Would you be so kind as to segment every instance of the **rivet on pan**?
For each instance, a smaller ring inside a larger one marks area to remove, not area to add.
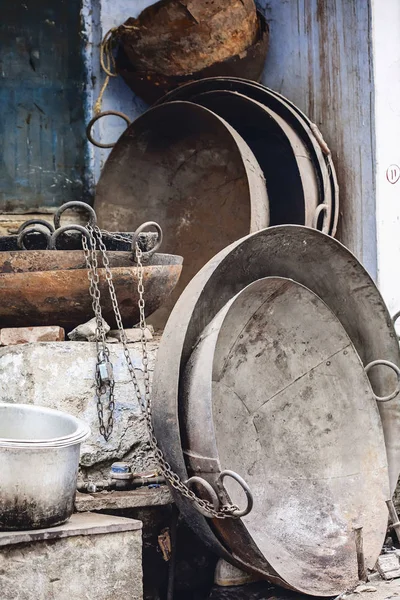
[[[345,355],[347,355],[347,351],[346,350],[342,353]]]
[[[330,360],[329,362],[328,360],[326,363],[327,366],[330,366],[331,364]]]

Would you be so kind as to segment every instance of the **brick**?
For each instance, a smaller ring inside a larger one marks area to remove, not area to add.
[[[27,343],[48,342],[56,342],[65,340],[65,333],[64,329],[58,326],[44,326],[40,327],[5,328],[0,330],[0,346],[8,346]]]

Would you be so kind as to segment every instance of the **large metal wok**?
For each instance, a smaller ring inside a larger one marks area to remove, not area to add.
[[[166,252],[182,255],[185,261],[181,279],[175,290],[160,312],[152,317],[152,323],[158,327],[163,327],[173,305],[186,285],[197,271],[214,255],[226,245],[248,233],[269,226],[268,201],[263,174],[254,156],[242,139],[227,123],[207,109],[191,103],[175,102],[151,109],[131,124],[115,145],[104,167],[96,190],[95,207],[101,225],[109,229],[128,229],[138,221],[146,221],[156,216],[165,233],[163,247]]]
[[[303,141],[293,128],[282,118],[268,107],[244,95],[226,91],[212,91],[192,97],[192,101],[208,108],[226,120],[244,139],[254,154],[265,176],[270,206],[270,225],[276,225],[289,223],[312,226],[317,223],[320,210],[318,183],[313,162]],[[327,234],[330,228],[331,206],[329,205],[324,213],[323,230]]]
[[[210,91],[225,90],[240,93],[269,107],[281,117],[294,129],[304,142],[314,163],[319,187],[320,199],[319,203],[328,207],[332,205],[331,213],[330,234],[335,237],[339,215],[339,190],[335,171],[330,151],[320,132],[315,124],[292,102],[277,92],[253,81],[232,77],[213,77],[195,82],[188,83],[170,92],[157,102],[157,104],[178,100],[187,100],[192,101],[196,96]],[[322,228],[322,214],[319,223],[319,228]]]
[[[85,235],[85,229],[79,225],[60,227],[60,215],[68,208],[79,208],[90,212],[90,218],[95,220],[95,214],[89,206],[79,202],[72,202],[62,206],[55,216],[56,229],[50,224],[36,220],[25,222],[18,235],[0,238],[0,327],[36,326],[57,324],[69,330],[94,316],[89,291],[88,273],[82,245],[82,234]],[[158,238],[158,234],[141,234],[142,226],[135,233],[113,234],[105,233],[103,237],[124,325],[132,327],[139,320],[138,269],[132,248],[137,241],[141,246],[143,254],[143,274],[146,297],[145,311],[148,316],[156,310],[172,291],[178,281],[182,267],[182,256],[154,253],[158,244],[151,243],[151,238]],[[103,316],[111,326],[116,324],[100,252],[96,252],[100,275],[99,287],[102,299]]]
[[[182,390],[182,428],[185,457],[190,474],[207,481],[217,492],[223,471],[232,470],[244,478],[252,491],[254,502],[251,512],[241,518],[247,534],[235,519],[213,520],[213,527],[227,543],[237,535],[243,536],[235,549],[247,561],[252,547],[247,543],[249,536],[257,547],[265,562],[265,576],[274,579],[278,573],[286,587],[317,596],[334,596],[357,583],[360,574],[354,531],[362,526],[364,555],[367,568],[372,569],[380,553],[387,529],[387,508],[385,502],[389,496],[388,468],[382,426],[375,398],[363,366],[345,330],[326,304],[307,288],[287,278],[269,277],[252,282],[224,306],[202,333],[186,366]],[[238,484],[226,476],[223,481],[230,500],[239,505],[243,502]],[[200,493],[207,499],[207,490],[199,488]]]
[[[217,255],[197,274],[187,287],[178,301],[167,324],[158,352],[153,382],[153,421],[158,440],[173,469],[185,480],[188,476],[182,449],[179,410],[183,410],[178,397],[182,374],[194,346],[201,333],[226,303],[245,286],[263,277],[276,276],[291,278],[307,287],[322,299],[339,319],[355,347],[364,365],[378,359],[384,359],[400,365],[400,352],[392,321],[381,296],[374,283],[357,259],[340,243],[316,230],[294,225],[270,227],[250,235],[232,244]],[[398,433],[400,421],[400,405],[397,398],[386,402],[380,402],[378,406],[383,426],[389,469],[391,494],[395,488],[400,468],[400,443]],[[206,519],[178,494],[174,494],[175,500],[194,529],[215,552],[230,556],[236,539],[220,541],[212,531]],[[369,376],[375,393],[380,396],[390,395],[397,386],[396,374],[386,367],[381,366],[371,369]],[[257,566],[254,561],[251,568],[257,572]]]

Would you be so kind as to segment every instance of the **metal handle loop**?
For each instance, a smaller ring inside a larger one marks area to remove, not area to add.
[[[95,212],[93,208],[88,204],[84,202],[78,201],[72,201],[64,204],[58,209],[54,216],[54,224],[56,229],[60,228],[61,218],[62,214],[67,210],[73,208],[80,209],[84,210],[89,213],[89,224],[94,227],[97,223],[97,217]]]
[[[109,111],[100,112],[91,119],[88,124],[86,130],[86,134],[89,141],[95,146],[99,148],[113,148],[116,142],[106,144],[98,142],[93,138],[92,133],[92,128],[95,123],[101,118],[105,116],[116,116],[122,118],[126,122],[128,127],[132,123],[128,116],[121,112],[109,110]]]
[[[30,225],[40,225],[45,227],[49,230],[51,235],[54,231],[54,228],[52,224],[47,221],[43,219],[30,219],[21,224],[18,230],[17,234],[19,234]],[[35,227],[34,231],[40,231],[41,233],[41,230],[37,230]]]
[[[199,484],[205,489],[209,496],[212,505],[215,511],[218,511],[219,507],[219,500],[216,492],[210,483],[204,479],[198,476],[193,476],[187,480],[184,484],[190,489],[192,489],[193,484]],[[210,518],[214,517],[205,509],[204,509],[196,503],[194,503],[194,506],[199,513],[206,517]]]
[[[230,470],[225,470],[220,473],[217,481],[217,485],[223,487],[223,481],[226,477],[230,477],[236,481],[242,488],[246,496],[247,500],[247,505],[245,509],[232,512],[232,517],[239,518],[245,516],[250,513],[253,507],[253,496],[251,491],[248,485],[244,479],[239,475],[235,472]]]
[[[90,237],[88,232],[86,228],[82,226],[78,225],[70,225],[66,226],[57,228],[50,238],[50,250],[57,250],[56,244],[58,237],[67,231],[71,230],[78,231],[84,235],[90,244]]]
[[[374,393],[376,400],[380,402],[386,402],[396,397],[400,390],[400,370],[398,366],[391,362],[386,360],[376,360],[369,363],[365,368],[365,372],[368,373],[372,367],[380,365],[386,366],[392,369],[396,373],[397,377],[397,385],[395,391],[391,394],[387,396],[382,397],[378,396]]]
[[[31,227],[30,229],[23,228],[18,234],[17,239],[17,246],[22,250],[27,250],[27,249],[24,243],[24,238],[29,234],[33,232],[40,234],[46,238],[46,250],[51,249],[51,234],[45,230],[39,229],[35,227]]]
[[[312,223],[312,228],[317,229],[318,229],[318,220],[320,216],[321,212],[325,212],[321,231],[324,233],[328,233],[329,231],[329,224],[325,221],[327,221],[328,211],[328,205],[323,203],[318,205],[315,211]]]
[[[144,223],[136,229],[137,230],[133,233],[132,242],[132,251],[135,256],[136,252],[136,244],[138,243],[139,235],[146,229],[150,227],[154,227],[157,231],[158,235],[157,241],[153,248],[148,251],[142,251],[143,259],[149,258],[152,255],[159,249],[162,243],[163,239],[163,233],[161,227],[158,223],[151,221]]]
[[[400,311],[396,312],[392,319],[394,327],[396,325],[396,321],[399,319],[400,315]],[[400,340],[400,334],[397,334],[398,339]]]

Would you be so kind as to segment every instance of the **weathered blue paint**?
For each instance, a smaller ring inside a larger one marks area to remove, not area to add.
[[[0,212],[18,212],[48,209],[70,200],[87,198],[87,176],[86,172],[83,99],[84,77],[80,31],[80,0],[24,0],[3,2],[0,29],[2,44],[0,62]]]

